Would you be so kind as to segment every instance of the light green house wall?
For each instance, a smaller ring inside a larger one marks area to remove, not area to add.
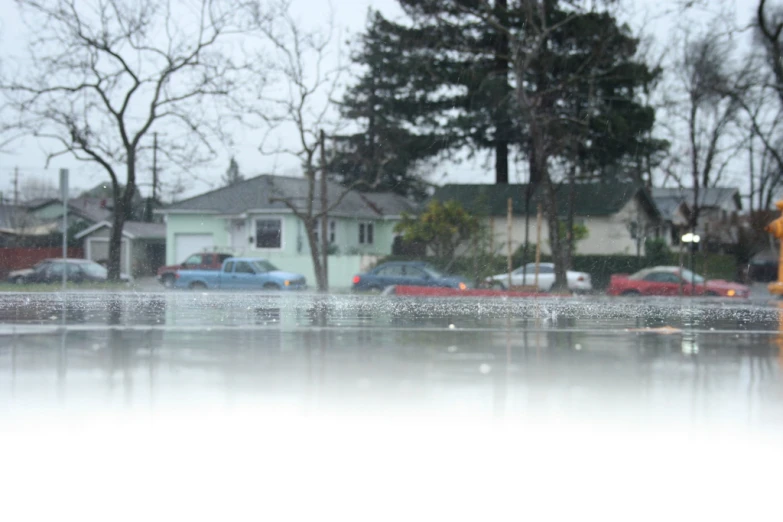
[[[289,213],[255,214],[243,219],[207,214],[167,214],[166,219],[166,264],[175,264],[183,254],[175,252],[177,234],[211,234],[214,250],[242,256],[265,258],[281,269],[303,274],[311,287],[316,282],[309,247],[303,224],[297,217]],[[329,272],[330,288],[349,288],[353,276],[368,269],[382,256],[390,254],[392,249],[394,220],[360,220],[364,222],[372,222],[374,226],[374,244],[359,244],[359,219],[335,217],[337,254],[329,257]],[[259,249],[246,238],[255,237],[255,219],[272,218],[282,219],[282,249]],[[245,224],[244,234],[232,234],[232,224]]]
[[[225,247],[229,246],[229,232],[226,220],[207,214],[170,214],[166,216],[166,264],[174,264],[177,262],[175,248],[177,234],[211,234],[216,248]]]

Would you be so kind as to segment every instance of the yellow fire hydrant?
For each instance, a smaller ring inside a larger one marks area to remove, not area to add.
[[[768,287],[770,294],[779,296],[783,295],[783,241],[782,241],[779,255],[778,280],[769,284]],[[774,220],[765,227],[765,231],[769,233],[779,240],[783,240],[783,216]],[[777,209],[783,213],[783,200],[776,202]]]

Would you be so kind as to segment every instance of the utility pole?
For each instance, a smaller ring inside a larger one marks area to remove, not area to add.
[[[153,203],[156,201],[157,195],[158,175],[157,164],[158,137],[158,133],[157,131],[153,133],[153,172],[152,195]]]
[[[323,291],[328,291],[328,248],[329,244],[328,231],[328,213],[327,174],[325,144],[325,132],[321,129],[319,137],[320,141],[321,165],[320,192],[321,204],[321,241],[322,273]]]
[[[18,208],[19,202],[19,169],[17,165],[14,170],[14,206]]]
[[[152,186],[152,194],[150,199],[148,197],[145,212],[145,217],[146,221],[151,222],[153,221],[153,206],[157,200],[158,171],[157,168],[158,132],[153,132],[153,147]]]
[[[68,215],[68,206],[69,200],[68,196],[69,188],[69,171],[66,169],[60,169],[60,187],[62,207],[62,252],[63,262],[64,264],[67,257]],[[66,266],[63,266],[62,279],[62,291],[66,290],[67,273]]]

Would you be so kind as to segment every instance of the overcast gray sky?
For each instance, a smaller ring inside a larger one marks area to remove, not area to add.
[[[11,194],[14,168],[18,167],[23,176],[34,176],[56,182],[59,168],[68,168],[71,173],[71,186],[87,189],[101,181],[108,181],[108,177],[100,167],[63,157],[53,161],[48,170],[44,169],[45,157],[41,145],[31,138],[16,145],[13,154],[0,154],[0,191]],[[299,171],[296,159],[284,156],[274,158],[261,155],[257,149],[262,133],[249,131],[237,136],[237,146],[232,150],[225,150],[220,158],[210,168],[199,169],[194,180],[185,179],[188,185],[187,195],[197,194],[217,185],[227,166],[229,155],[235,154],[244,175],[250,176],[265,172],[274,172],[279,174],[298,175]],[[706,9],[695,10],[685,19],[675,10],[678,0],[662,0],[658,2],[643,0],[626,0],[628,7],[635,13],[630,23],[637,30],[642,29],[664,43],[671,29],[675,24],[703,22],[714,8],[714,2],[702,2]],[[331,6],[343,40],[349,40],[363,29],[368,8],[372,7],[391,17],[399,16],[401,12],[395,0],[334,0]],[[458,164],[446,163],[440,165],[432,175],[431,181],[491,183],[494,177],[492,162],[484,154],[471,161],[464,161]],[[25,26],[21,23],[15,3],[6,0],[0,3],[0,53],[23,53],[27,36]],[[294,0],[294,6],[303,23],[312,27],[322,23],[329,8],[327,3],[320,0]],[[746,23],[752,18],[754,2],[739,1],[728,6],[735,9],[738,23]],[[142,184],[150,182],[151,173],[146,170],[138,175]],[[521,181],[522,174],[512,168],[512,181]],[[283,130],[278,140],[289,139]]]

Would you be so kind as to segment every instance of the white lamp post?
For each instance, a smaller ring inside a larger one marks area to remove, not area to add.
[[[690,256],[691,286],[692,284],[691,291],[693,295],[694,277],[694,270],[693,244],[698,244],[700,241],[700,235],[690,232],[685,234],[681,238],[681,242],[689,244]],[[681,273],[682,271],[682,262],[681,264]]]

